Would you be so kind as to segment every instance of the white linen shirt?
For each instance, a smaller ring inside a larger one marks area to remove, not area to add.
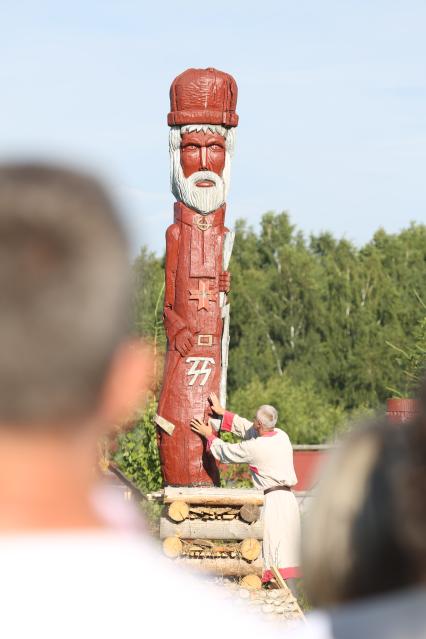
[[[223,463],[248,463],[252,474],[252,480],[255,487],[263,490],[278,485],[284,484],[292,488],[297,482],[293,461],[293,450],[288,436],[285,432],[278,428],[259,436],[252,422],[226,410],[223,418],[221,430],[231,432],[242,438],[241,442],[232,444],[225,442],[214,435],[209,438],[208,443],[211,452],[216,459]]]

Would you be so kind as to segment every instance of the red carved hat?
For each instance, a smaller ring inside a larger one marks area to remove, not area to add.
[[[213,124],[231,127],[237,126],[239,118],[235,111],[238,91],[236,82],[231,75],[213,68],[201,69],[190,68],[185,71],[174,79],[170,89],[171,110],[167,117],[168,126],[192,124]]]

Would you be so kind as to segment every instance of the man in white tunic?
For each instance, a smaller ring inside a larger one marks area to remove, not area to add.
[[[230,432],[243,439],[240,443],[227,443],[218,437],[212,427],[197,419],[191,420],[191,429],[207,439],[207,447],[218,461],[225,463],[248,463],[252,476],[253,485],[264,492],[263,520],[264,524],[263,541],[263,583],[272,580],[271,566],[276,566],[286,581],[299,577],[300,516],[297,501],[291,489],[297,482],[293,464],[293,451],[288,435],[276,426],[278,414],[274,406],[262,405],[257,411],[253,422],[224,409],[220,404],[216,395],[212,393],[209,398],[213,411],[222,418],[221,431]]]

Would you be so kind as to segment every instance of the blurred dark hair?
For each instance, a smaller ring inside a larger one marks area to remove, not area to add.
[[[92,177],[72,170],[39,164],[0,165],[0,424],[22,425],[73,420],[89,413],[95,407],[109,361],[128,328],[130,291],[129,281],[128,244],[113,202],[103,187]]]
[[[409,551],[423,580],[426,576],[426,379],[425,377],[418,391],[419,413],[418,417],[402,431],[406,434],[408,452],[398,493],[401,518],[402,538],[404,545]]]

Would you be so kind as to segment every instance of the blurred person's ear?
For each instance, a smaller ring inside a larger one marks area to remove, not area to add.
[[[118,347],[111,361],[105,380],[98,405],[97,416],[105,426],[116,425],[131,417],[137,409],[143,407],[147,393],[153,381],[153,354],[150,348],[139,340],[129,340]]]

